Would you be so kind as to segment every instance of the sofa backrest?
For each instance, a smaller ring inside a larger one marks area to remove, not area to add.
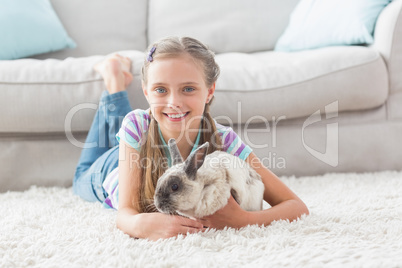
[[[144,51],[149,43],[164,37],[173,35],[194,37],[209,45],[216,53],[231,52],[251,52],[272,50],[277,40],[287,26],[290,14],[299,0],[201,0],[84,0],[51,0],[52,5],[67,31],[77,44],[77,48],[39,55],[32,58],[43,59],[50,58],[63,59],[69,57],[82,57],[96,55],[103,55],[122,50],[137,50]]]
[[[96,55],[103,55],[122,50],[137,50],[144,51],[147,46],[147,0],[63,0],[51,0],[52,5],[67,31],[78,46],[74,49],[68,49],[61,51],[39,55],[32,58],[43,59],[50,58],[63,59],[69,57],[82,57]]]
[[[217,53],[228,52],[251,52],[271,50],[273,49],[277,40],[284,31],[288,23],[290,14],[299,0],[201,0],[149,0],[149,10],[148,41],[155,41],[163,37],[170,35],[184,36],[185,35],[194,37],[209,45],[211,49]]]

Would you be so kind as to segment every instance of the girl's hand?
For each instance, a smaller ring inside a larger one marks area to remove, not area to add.
[[[137,215],[141,217],[136,228],[141,228],[141,237],[147,238],[151,240],[155,241],[161,238],[164,239],[172,237],[175,237],[180,234],[185,235],[188,233],[196,233],[204,230],[203,224],[191,219],[176,215],[169,215],[161,213],[145,213]]]
[[[246,226],[248,223],[248,212],[242,209],[231,195],[226,206],[216,212],[212,215],[196,220],[201,223],[206,227],[218,229],[223,229],[226,225],[227,227],[240,228]]]

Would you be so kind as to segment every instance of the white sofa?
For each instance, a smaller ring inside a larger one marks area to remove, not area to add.
[[[92,120],[101,92],[105,89],[101,78],[91,67],[110,53],[119,52],[132,58],[134,81],[128,88],[131,105],[136,108],[146,108],[147,104],[140,90],[140,68],[148,43],[168,35],[186,35],[195,37],[207,43],[217,54],[216,58],[222,70],[216,89],[216,98],[211,110],[218,122],[232,126],[271,170],[278,175],[315,175],[331,172],[366,172],[402,168],[402,32],[402,0],[396,0],[386,7],[380,15],[375,28],[375,43],[370,46],[338,46],[291,53],[273,52],[274,45],[286,27],[291,12],[298,0],[254,0],[252,5],[249,1],[143,0],[86,0],[52,0],[53,6],[67,31],[77,44],[77,48],[40,55],[32,58],[0,62],[0,191],[27,189],[31,185],[70,186],[83,142]]]

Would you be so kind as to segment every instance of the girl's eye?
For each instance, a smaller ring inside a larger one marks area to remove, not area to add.
[[[194,91],[194,88],[188,87],[187,87],[183,90],[186,92],[190,92]]]
[[[155,91],[159,93],[164,93],[167,91],[163,88],[156,88]]]

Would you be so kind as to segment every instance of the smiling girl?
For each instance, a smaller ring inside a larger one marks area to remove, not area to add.
[[[215,83],[219,75],[219,67],[214,60],[214,53],[199,41],[188,37],[169,37],[156,42],[149,47],[142,69],[142,90],[150,106],[148,110],[131,109],[125,89],[133,79],[130,73],[130,60],[115,54],[94,67],[103,76],[107,90],[102,94],[97,112],[87,138],[86,144],[105,144],[109,145],[83,149],[74,178],[73,189],[76,194],[89,201],[100,201],[107,207],[118,209],[117,220],[117,227],[132,237],[155,240],[190,233],[200,232],[208,228],[222,229],[226,226],[238,228],[253,224],[266,225],[275,220],[284,219],[295,220],[303,214],[309,213],[304,203],[268,169],[262,165],[260,161],[249,146],[245,145],[232,129],[216,123],[209,113],[209,107],[214,97]],[[208,141],[211,145],[208,150],[208,154],[216,150],[226,151],[246,161],[260,174],[265,187],[264,199],[272,207],[263,211],[251,212],[242,209],[231,196],[226,206],[211,216],[195,220],[176,215],[168,215],[157,212],[152,204],[157,180],[172,163],[165,142],[172,138],[176,139],[178,148],[184,160],[200,145]],[[121,128],[119,123],[124,116]]]

